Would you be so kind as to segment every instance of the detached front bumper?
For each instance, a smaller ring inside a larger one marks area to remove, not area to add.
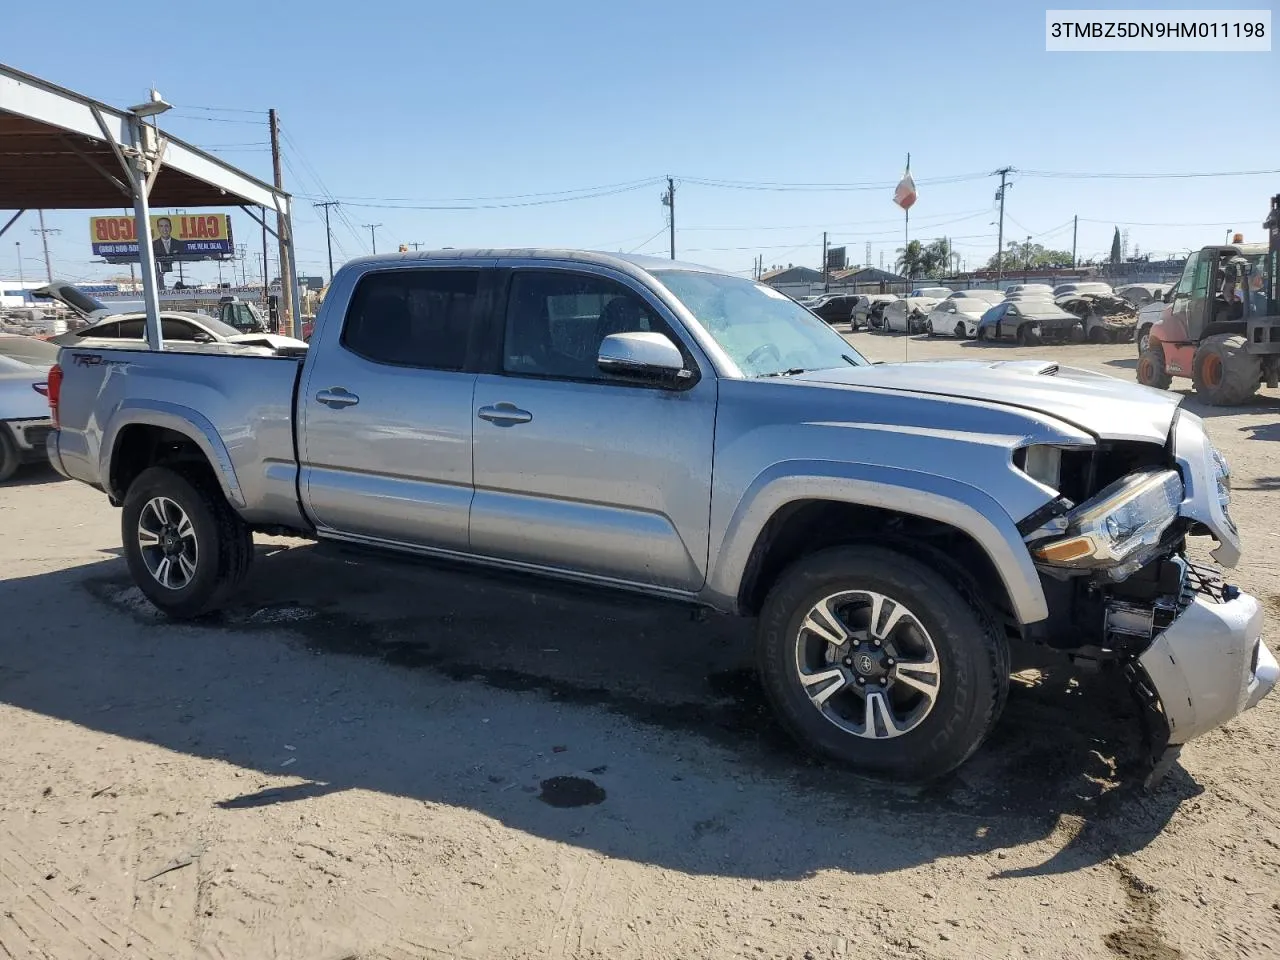
[[[1168,746],[1175,747],[1220,726],[1256,704],[1274,689],[1280,671],[1275,658],[1262,640],[1263,610],[1257,599],[1227,587],[1218,598],[1202,594],[1195,597],[1165,630],[1158,634],[1137,660],[1158,699],[1168,726]]]

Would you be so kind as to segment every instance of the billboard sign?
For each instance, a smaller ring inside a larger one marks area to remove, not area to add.
[[[186,262],[228,259],[235,257],[229,216],[222,214],[159,214],[150,216],[153,252],[161,266],[178,261]],[[138,257],[137,234],[134,216],[129,216],[90,217],[90,233],[93,254],[112,263],[136,261]]]
[[[832,247],[828,249],[826,269],[829,271],[837,271],[847,269],[847,248],[843,246],[839,247]]]

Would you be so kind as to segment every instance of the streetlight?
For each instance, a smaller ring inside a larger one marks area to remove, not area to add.
[[[171,109],[171,105],[164,101],[158,91],[153,88],[147,101],[129,108],[131,137],[136,153],[131,162],[131,182],[146,318],[146,337],[148,350],[160,350],[163,346],[155,259],[151,247],[152,240],[149,219],[149,179],[159,161],[156,146],[156,129],[144,121]]]

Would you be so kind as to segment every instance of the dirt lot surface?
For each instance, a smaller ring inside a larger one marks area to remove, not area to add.
[[[1141,730],[1123,687],[1108,676],[1073,676],[1056,662],[1017,681],[992,740],[953,778],[923,790],[887,787],[804,761],[775,728],[748,667],[751,624],[713,617],[697,624],[687,610],[421,565],[400,565],[297,541],[260,539],[251,585],[233,610],[209,624],[176,626],[159,619],[130,583],[119,555],[119,513],[91,489],[30,469],[0,494],[0,958],[407,958],[988,957],[1262,958],[1280,955],[1280,813],[1275,800],[1280,697],[1190,746],[1166,780],[1148,795],[1135,784]],[[1247,538],[1245,563],[1233,578],[1268,602],[1270,637],[1279,636],[1280,399],[1266,390],[1255,405],[1208,420],[1235,469],[1235,515]],[[1049,357],[1130,378],[1133,347],[1005,349],[911,339],[909,357]],[[857,333],[850,340],[874,359],[901,359],[907,338]]]

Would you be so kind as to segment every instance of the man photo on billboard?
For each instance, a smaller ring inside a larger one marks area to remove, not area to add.
[[[156,259],[162,263],[170,262],[184,253],[184,244],[179,240],[172,237],[172,223],[169,217],[161,217],[156,221],[157,235],[153,242],[153,252]]]

